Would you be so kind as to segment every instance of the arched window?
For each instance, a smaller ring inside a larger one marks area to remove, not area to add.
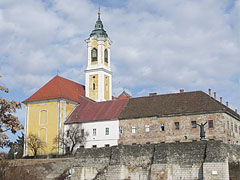
[[[106,48],[104,51],[104,62],[108,63],[108,50]]]
[[[40,118],[39,116],[40,119],[40,123],[39,121],[40,125],[46,125],[47,123],[47,110],[41,110],[40,113]]]
[[[39,133],[39,137],[40,139],[43,143],[47,143],[47,132],[46,128],[41,128]]]
[[[91,52],[92,60],[93,61],[97,61],[97,49],[95,48],[93,48]]]

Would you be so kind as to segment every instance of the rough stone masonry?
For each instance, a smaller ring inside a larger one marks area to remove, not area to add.
[[[80,148],[77,152],[73,168],[75,169],[71,179],[78,179],[87,180],[94,179],[107,180],[105,179],[114,180],[191,180],[195,180],[199,179],[210,180],[226,180],[239,178],[236,173],[240,170],[234,166],[235,170],[228,169],[229,167],[239,162],[240,158],[240,146],[236,145],[229,145],[219,141],[198,141],[194,142],[174,143],[147,144],[145,145],[123,145],[106,148],[96,148],[88,149]]]
[[[0,175],[0,179],[11,179],[13,174],[18,174],[14,179],[31,179],[58,180],[66,178],[70,179],[69,173],[71,173],[71,179],[90,180],[164,180],[230,180],[240,180],[240,146],[226,144],[221,141],[196,141],[194,142],[164,143],[156,144],[134,145],[124,145],[102,148],[93,148],[89,149],[79,148],[74,158],[52,159],[48,160],[36,160],[37,164],[35,165],[13,164],[5,165],[4,172],[4,178],[1,178],[1,172]]]

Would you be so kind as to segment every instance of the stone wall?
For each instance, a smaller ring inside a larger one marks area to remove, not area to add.
[[[165,143],[145,145],[122,145],[108,148],[90,149],[86,149],[82,148],[77,151],[74,166],[75,171],[71,179],[85,179],[83,180],[98,179],[125,180],[127,179],[138,180],[184,180],[182,179],[191,180],[201,179],[203,178],[209,180],[225,180],[229,179],[229,172],[228,163],[229,159],[233,160],[235,157],[235,162],[239,160],[240,156],[239,150],[239,146],[235,145],[235,146],[225,144],[220,141],[200,141],[195,142],[173,143]]]
[[[240,176],[240,146],[227,144],[220,141],[198,141],[194,142],[149,144],[139,145],[123,145],[105,148],[96,148],[88,149],[80,148],[75,155],[75,158],[61,159],[55,160],[23,160],[19,163],[15,164],[11,163],[0,166],[0,179],[11,179],[14,175],[16,179],[53,179],[58,180],[70,177],[68,173],[71,173],[71,179],[90,180],[147,180],[195,180],[199,179],[210,180],[232,180],[238,180]],[[30,161],[37,162],[37,164],[31,164],[33,163]],[[4,177],[1,176],[1,172],[3,172]],[[25,161],[30,163],[25,164]]]
[[[144,144],[149,143],[154,144],[164,142],[189,142],[197,140],[200,140],[200,130],[199,126],[192,128],[192,121],[196,121],[198,124],[203,123],[209,120],[213,120],[213,128],[209,128],[207,123],[205,126],[206,138],[210,140],[220,140],[226,143],[235,144],[240,144],[240,122],[231,116],[225,113],[212,113],[210,114],[186,115],[167,117],[154,117],[131,119],[124,119],[119,121],[119,126],[123,129],[123,133],[120,135],[119,144],[129,145],[136,144]],[[179,121],[180,129],[176,131],[174,123]],[[164,124],[164,131],[160,131],[160,124]],[[132,127],[136,127],[136,133],[132,133]],[[150,126],[149,132],[146,132],[146,125]],[[234,128],[237,127],[237,130]]]

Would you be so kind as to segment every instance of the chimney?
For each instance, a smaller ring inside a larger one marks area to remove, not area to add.
[[[209,95],[211,98],[211,89],[210,88],[208,89]]]
[[[158,94],[156,93],[149,93],[149,96],[156,96]]]
[[[226,105],[228,108],[228,101],[226,101]]]
[[[184,93],[184,89],[180,89],[180,93]]]
[[[236,114],[237,113],[237,109],[235,109]]]
[[[222,97],[220,97],[220,102],[222,105]]]
[[[214,92],[214,98],[216,101],[216,92]]]

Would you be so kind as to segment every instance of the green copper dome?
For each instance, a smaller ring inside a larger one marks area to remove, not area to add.
[[[109,36],[107,34],[103,27],[103,24],[100,18],[100,11],[98,14],[98,18],[95,25],[95,29],[91,32],[90,37],[96,36],[97,37],[103,37],[105,38]]]

